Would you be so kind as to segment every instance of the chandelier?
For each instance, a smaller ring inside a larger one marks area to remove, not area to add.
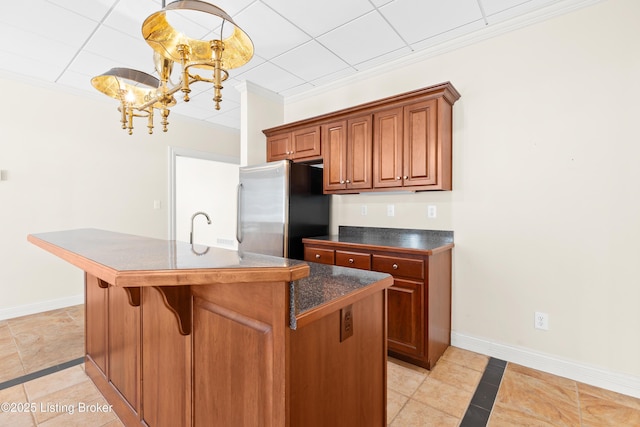
[[[183,94],[183,101],[188,102],[192,83],[205,82],[213,85],[213,99],[216,111],[220,109],[222,83],[229,77],[228,70],[245,65],[252,57],[254,52],[252,41],[221,8],[199,0],[180,0],[169,4],[147,18],[142,25],[142,34],[145,40],[153,49],[153,59],[158,78],[141,71],[125,68],[114,68],[92,79],[92,85],[101,92],[119,101],[120,119],[123,127],[132,135],[134,117],[146,117],[149,135],[153,133],[154,108],[159,110],[164,133],[168,130],[168,118],[170,110],[177,102],[174,96],[180,90]],[[167,19],[167,11],[187,10],[213,15],[221,20],[220,26],[214,30],[217,37],[210,40],[199,40],[190,38],[174,28]],[[174,62],[181,66],[180,80],[176,85],[170,82]]]

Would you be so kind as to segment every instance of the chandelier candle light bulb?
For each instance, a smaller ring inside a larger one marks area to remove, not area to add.
[[[149,134],[153,133],[153,119],[154,109],[161,109],[163,132],[167,131],[170,108],[177,104],[173,94],[179,90],[183,91],[183,101],[189,102],[190,84],[198,82],[205,82],[213,84],[215,109],[219,111],[222,100],[222,83],[229,75],[227,70],[239,67],[245,64],[253,57],[254,49],[253,44],[247,34],[238,27],[228,14],[218,7],[200,0],[179,0],[171,3],[147,18],[142,25],[142,34],[145,40],[154,50],[154,63],[159,79],[143,72],[125,68],[115,68],[92,79],[92,85],[101,92],[120,101],[123,128],[128,130],[132,135],[133,125],[133,117],[148,117]],[[207,40],[191,39],[171,26],[166,17],[167,12],[178,12],[181,11],[193,11],[210,15],[221,19],[219,39]],[[174,61],[181,65],[181,78],[179,83],[173,87],[168,84]],[[211,79],[195,73],[196,69],[212,72]],[[234,27],[230,35],[223,39],[226,24],[230,24]]]

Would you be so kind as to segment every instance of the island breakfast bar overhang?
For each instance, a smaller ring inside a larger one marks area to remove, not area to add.
[[[386,425],[386,289],[393,284],[389,275],[234,251],[92,229],[83,229],[29,235],[27,240],[85,271],[85,370],[126,426],[382,426]]]

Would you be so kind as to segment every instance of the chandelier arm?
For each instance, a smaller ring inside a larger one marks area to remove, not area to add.
[[[161,10],[147,17],[142,26],[142,36],[154,51],[154,61],[160,80],[146,73],[126,68],[114,68],[101,75],[92,78],[91,83],[99,91],[119,101],[122,127],[132,134],[134,117],[148,117],[148,132],[152,134],[154,109],[160,109],[163,132],[167,132],[169,108],[176,105],[175,93],[182,90],[185,102],[189,100],[190,84],[201,81],[213,84],[215,108],[219,111],[222,98],[222,83],[229,78],[228,70],[240,67],[250,61],[254,54],[254,46],[250,38],[233,20],[228,14],[218,7],[202,0],[179,0],[168,2],[161,0],[162,6]],[[193,39],[173,27],[167,17],[167,12],[172,13],[183,10],[188,10],[203,13],[221,19],[219,39],[209,40]],[[181,73],[182,77],[176,86],[170,81],[173,62],[179,63],[182,67]],[[190,67],[213,70],[213,78],[202,77],[196,73],[189,74]],[[232,31],[225,35],[227,27],[232,26]]]

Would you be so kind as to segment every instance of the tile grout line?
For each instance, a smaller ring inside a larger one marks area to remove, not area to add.
[[[57,365],[34,372],[0,383],[0,390],[1,390],[18,385],[24,384],[26,382],[43,377],[50,374],[78,365],[84,362],[85,358],[81,357]]]
[[[387,426],[391,426],[395,420],[402,412],[407,405],[412,399],[412,397],[416,394],[418,390],[426,380],[429,376],[431,372],[430,370],[427,370],[428,374],[424,377],[420,383],[416,388],[411,394],[410,396],[407,396],[397,391],[396,392],[406,397],[407,397],[407,399],[402,406],[398,411],[391,421],[387,423]],[[388,401],[388,395],[387,397],[387,403]],[[388,390],[388,386],[387,384],[387,388]],[[388,360],[387,363],[389,363]]]

